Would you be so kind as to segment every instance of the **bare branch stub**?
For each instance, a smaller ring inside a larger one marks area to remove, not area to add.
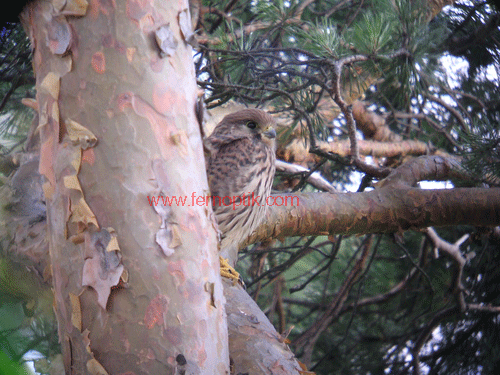
[[[466,263],[467,259],[463,257],[460,250],[460,247],[469,237],[468,233],[452,244],[442,239],[432,227],[428,227],[425,232],[431,240],[437,250],[441,250],[446,254],[454,261],[456,269],[455,274],[454,284],[452,289],[457,298],[461,311],[465,311],[466,307],[463,292],[464,294],[464,288],[462,282],[463,269]]]

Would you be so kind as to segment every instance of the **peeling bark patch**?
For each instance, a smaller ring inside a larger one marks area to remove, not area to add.
[[[42,187],[45,195],[46,199],[51,199],[54,192],[55,182],[55,174],[52,165],[55,152],[54,151],[54,143],[53,138],[47,138],[41,145],[39,172],[42,175],[46,177],[47,181],[43,183]]]
[[[88,4],[87,0],[69,0],[65,2],[64,7],[62,10],[62,14],[72,16],[83,16],[87,13]]]
[[[105,71],[106,67],[106,63],[104,53],[100,52],[96,52],[92,57],[91,62],[92,68],[99,74],[103,74]]]
[[[91,358],[91,359],[87,361],[86,366],[87,370],[90,374],[103,375],[108,375],[108,373],[104,368],[95,358]]]
[[[196,47],[196,40],[195,36],[193,32],[193,28],[189,11],[186,7],[183,11],[179,12],[178,20],[179,22],[180,29],[183,37],[186,43],[192,45],[190,46]]]
[[[206,292],[208,292],[210,296],[210,306],[214,308],[216,308],[214,295],[215,287],[214,283],[208,282],[206,282],[204,287]]]
[[[155,236],[155,241],[160,247],[164,255],[168,257],[174,254],[176,248],[182,244],[181,240],[181,236],[179,230],[178,225],[172,222],[172,211],[169,206],[164,206],[161,204],[156,204],[152,206],[160,217],[161,222],[160,227]]]
[[[156,243],[159,245],[162,250],[164,255],[168,257],[169,256],[173,255],[175,251],[170,245],[169,247],[170,240],[172,237],[172,233],[171,228],[167,227],[162,220],[162,228],[159,229],[156,234],[155,239]]]
[[[80,301],[79,296],[76,295],[72,293],[69,293],[69,297],[71,306],[71,319],[72,325],[78,329],[81,333],[82,327],[82,317]]]
[[[69,49],[73,41],[73,37],[71,29],[67,22],[65,17],[56,17],[51,20],[47,27],[47,44],[52,53],[58,55],[62,55],[66,53]]]
[[[169,24],[158,27],[155,31],[155,40],[160,50],[161,57],[166,56],[171,56],[175,53],[178,43],[174,36]]]
[[[91,226],[100,228],[95,215],[85,200],[84,194],[78,178],[78,174],[82,163],[82,157],[84,150],[89,150],[97,144],[97,139],[93,133],[77,122],[71,119],[66,119],[65,124],[66,133],[63,141],[65,146],[60,150],[61,156],[61,160],[64,160],[70,168],[65,167],[62,179],[64,187],[68,190],[67,194],[69,198],[69,205],[68,210],[70,214],[67,223],[67,230],[73,242],[77,243],[80,239],[82,233]],[[85,153],[86,157],[92,156],[92,164],[94,153],[89,151]],[[71,144],[74,147],[67,147]]]
[[[149,329],[153,328],[156,323],[161,326],[164,325],[164,317],[168,310],[169,301],[167,297],[163,295],[157,295],[148,305],[145,312],[144,320],[145,326]]]
[[[57,73],[49,72],[44,78],[41,84],[40,83],[40,88],[42,92],[50,94],[51,97],[56,100],[58,99],[60,90],[60,77]]]
[[[159,245],[165,256],[172,256],[177,248],[182,245],[182,240],[179,226],[175,218],[173,211],[170,206],[163,201],[159,204],[154,204],[152,205],[154,209],[159,216],[161,221],[160,227],[155,236],[156,243]],[[157,183],[161,190],[159,191],[169,191],[169,182],[166,175],[163,164],[160,159],[155,159],[152,164],[152,169]],[[156,193],[154,195],[163,197],[161,199],[166,199],[163,195]]]
[[[63,185],[69,190],[74,190],[75,194],[70,194],[70,209],[71,215],[68,224],[74,224],[74,226],[71,225],[67,228],[72,235],[77,235],[82,232],[91,225],[92,225],[98,228],[99,226],[95,215],[83,197],[83,192],[77,176],[78,175],[74,174],[73,175],[63,176]]]
[[[39,125],[40,134],[42,141],[40,153],[40,161],[39,172],[46,177],[47,181],[43,185],[44,192],[47,199],[51,199],[56,185],[56,179],[53,165],[59,142],[60,131],[59,114],[59,109],[58,102],[60,90],[60,76],[53,72],[49,72],[43,79],[40,85],[39,94],[47,97],[45,103],[40,106]]]
[[[97,142],[96,136],[88,129],[77,122],[71,119],[67,119],[65,123],[68,134],[71,141],[74,146],[80,146],[84,150],[95,146]]]
[[[90,286],[97,292],[98,298],[98,304],[105,310],[107,302],[112,287],[119,283],[124,267],[121,263],[121,256],[116,247],[116,236],[113,230],[104,229],[98,232],[90,233],[87,230],[84,234],[85,242],[85,255],[86,257],[82,273],[82,286]]]

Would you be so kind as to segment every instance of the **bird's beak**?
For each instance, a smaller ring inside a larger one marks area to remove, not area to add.
[[[269,126],[264,130],[263,134],[268,138],[273,139],[276,137],[276,133],[275,129],[271,126]]]

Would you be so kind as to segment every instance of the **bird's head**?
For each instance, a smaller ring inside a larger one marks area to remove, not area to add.
[[[269,114],[264,111],[257,109],[250,108],[241,110],[225,116],[221,122],[216,126],[210,138],[215,137],[222,143],[228,143],[238,139],[248,138],[261,140],[265,144],[274,149],[276,133],[274,127],[276,123],[275,119]]]

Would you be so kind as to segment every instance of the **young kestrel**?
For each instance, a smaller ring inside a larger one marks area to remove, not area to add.
[[[219,229],[222,233],[221,250],[221,256],[228,258],[232,266],[236,262],[239,243],[248,237],[258,226],[264,218],[266,209],[266,199],[270,196],[275,170],[275,120],[270,114],[258,109],[244,109],[226,116],[215,128],[212,134],[207,139],[207,146],[210,152],[208,159],[207,168],[208,181],[211,193],[213,208]]]

